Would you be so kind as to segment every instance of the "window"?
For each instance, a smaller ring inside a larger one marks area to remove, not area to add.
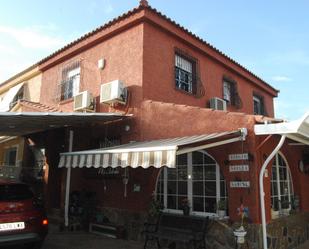
[[[232,81],[231,80],[223,79],[223,99],[228,103],[232,105],[235,105],[236,99],[236,83]]]
[[[176,53],[175,58],[175,80],[176,88],[185,91],[189,93],[195,94],[196,92],[196,86],[195,82],[196,78],[195,76],[196,70],[195,66],[196,64],[195,62]]]
[[[4,152],[4,165],[7,166],[16,166],[17,151],[17,147],[13,147],[6,149]]]
[[[79,93],[80,77],[80,62],[76,62],[71,65],[63,69],[62,72],[61,92],[61,95],[60,100],[64,100],[69,99],[73,97],[77,94]]]
[[[203,151],[199,152],[194,152],[177,156],[177,166],[175,169],[167,168],[162,169],[158,179],[156,192],[157,198],[164,206],[168,211],[175,212],[181,212],[181,204],[184,199],[188,199],[191,207],[192,214],[203,215],[216,215],[216,203],[221,199],[227,199],[226,183],[220,171],[218,164],[207,154]]]
[[[272,207],[273,211],[282,212],[286,210],[291,210],[291,201],[293,198],[294,193],[293,192],[293,187],[291,175],[289,168],[285,159],[280,154],[276,154],[272,167],[271,190],[271,199]]]
[[[263,97],[257,95],[253,95],[253,99],[254,113],[256,115],[265,115],[264,102],[264,101]]]

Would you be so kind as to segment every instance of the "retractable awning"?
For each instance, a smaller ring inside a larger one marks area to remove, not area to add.
[[[47,130],[65,127],[82,127],[92,125],[99,125],[104,123],[110,121],[120,120],[126,118],[131,117],[131,115],[123,115],[119,113],[81,113],[73,112],[75,113],[57,112],[20,112],[0,112],[0,136],[19,136]]]
[[[243,128],[236,131],[200,135],[157,140],[142,142],[134,142],[114,147],[92,150],[73,152],[69,152],[60,154],[60,158],[59,167],[74,168],[93,167],[97,168],[101,167],[105,168],[110,167],[130,167],[134,168],[139,167],[147,168],[151,166],[158,168],[165,166],[172,168],[176,167],[176,155],[213,147],[221,145],[245,140],[247,133],[247,129]]]
[[[284,135],[288,138],[293,140],[304,144],[309,145],[309,112],[308,112],[300,118],[300,119],[289,122],[285,122],[281,123],[271,124],[255,125],[254,130],[256,135]]]

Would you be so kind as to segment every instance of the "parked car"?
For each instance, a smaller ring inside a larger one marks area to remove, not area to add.
[[[40,248],[42,243],[43,242],[48,231],[48,221],[42,203],[36,198],[28,185],[20,182],[5,180],[0,180],[0,247],[7,245],[29,245],[29,248]]]

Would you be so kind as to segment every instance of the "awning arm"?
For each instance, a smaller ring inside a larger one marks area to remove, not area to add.
[[[239,129],[240,133],[240,136],[233,138],[220,141],[204,145],[193,147],[188,148],[180,149],[176,152],[176,155],[186,154],[187,153],[195,151],[201,150],[218,146],[235,142],[241,141],[245,141],[247,134],[247,129],[245,128],[241,128]]]
[[[71,174],[71,167],[70,167],[68,168],[67,169],[66,181],[65,198],[65,227],[68,227],[69,225],[69,200],[70,192]],[[74,132],[75,131],[71,130],[69,132],[69,151],[72,151],[73,147],[73,142]]]
[[[261,218],[262,220],[263,244],[263,249],[267,249],[267,237],[266,222],[265,207],[265,203],[264,196],[265,198],[264,187],[264,175],[266,168],[270,162],[278,152],[283,145],[286,138],[286,136],[284,135],[282,135],[280,140],[277,146],[276,147],[265,161],[261,169],[259,176],[260,196]]]

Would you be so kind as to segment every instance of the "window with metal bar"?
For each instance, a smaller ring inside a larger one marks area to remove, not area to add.
[[[196,67],[195,69],[196,64],[195,62],[181,55],[177,54],[175,54],[175,82],[176,88],[185,91],[189,93],[195,94],[196,92],[196,82],[195,84],[196,78]]]
[[[266,115],[264,104],[264,98],[258,95],[254,94],[253,97],[253,107],[254,111],[253,109],[255,115]]]
[[[69,99],[73,97],[77,94],[79,93],[80,79],[80,62],[76,62],[66,67],[62,70],[62,79],[60,87],[61,89],[61,93],[60,100],[64,100]]]

